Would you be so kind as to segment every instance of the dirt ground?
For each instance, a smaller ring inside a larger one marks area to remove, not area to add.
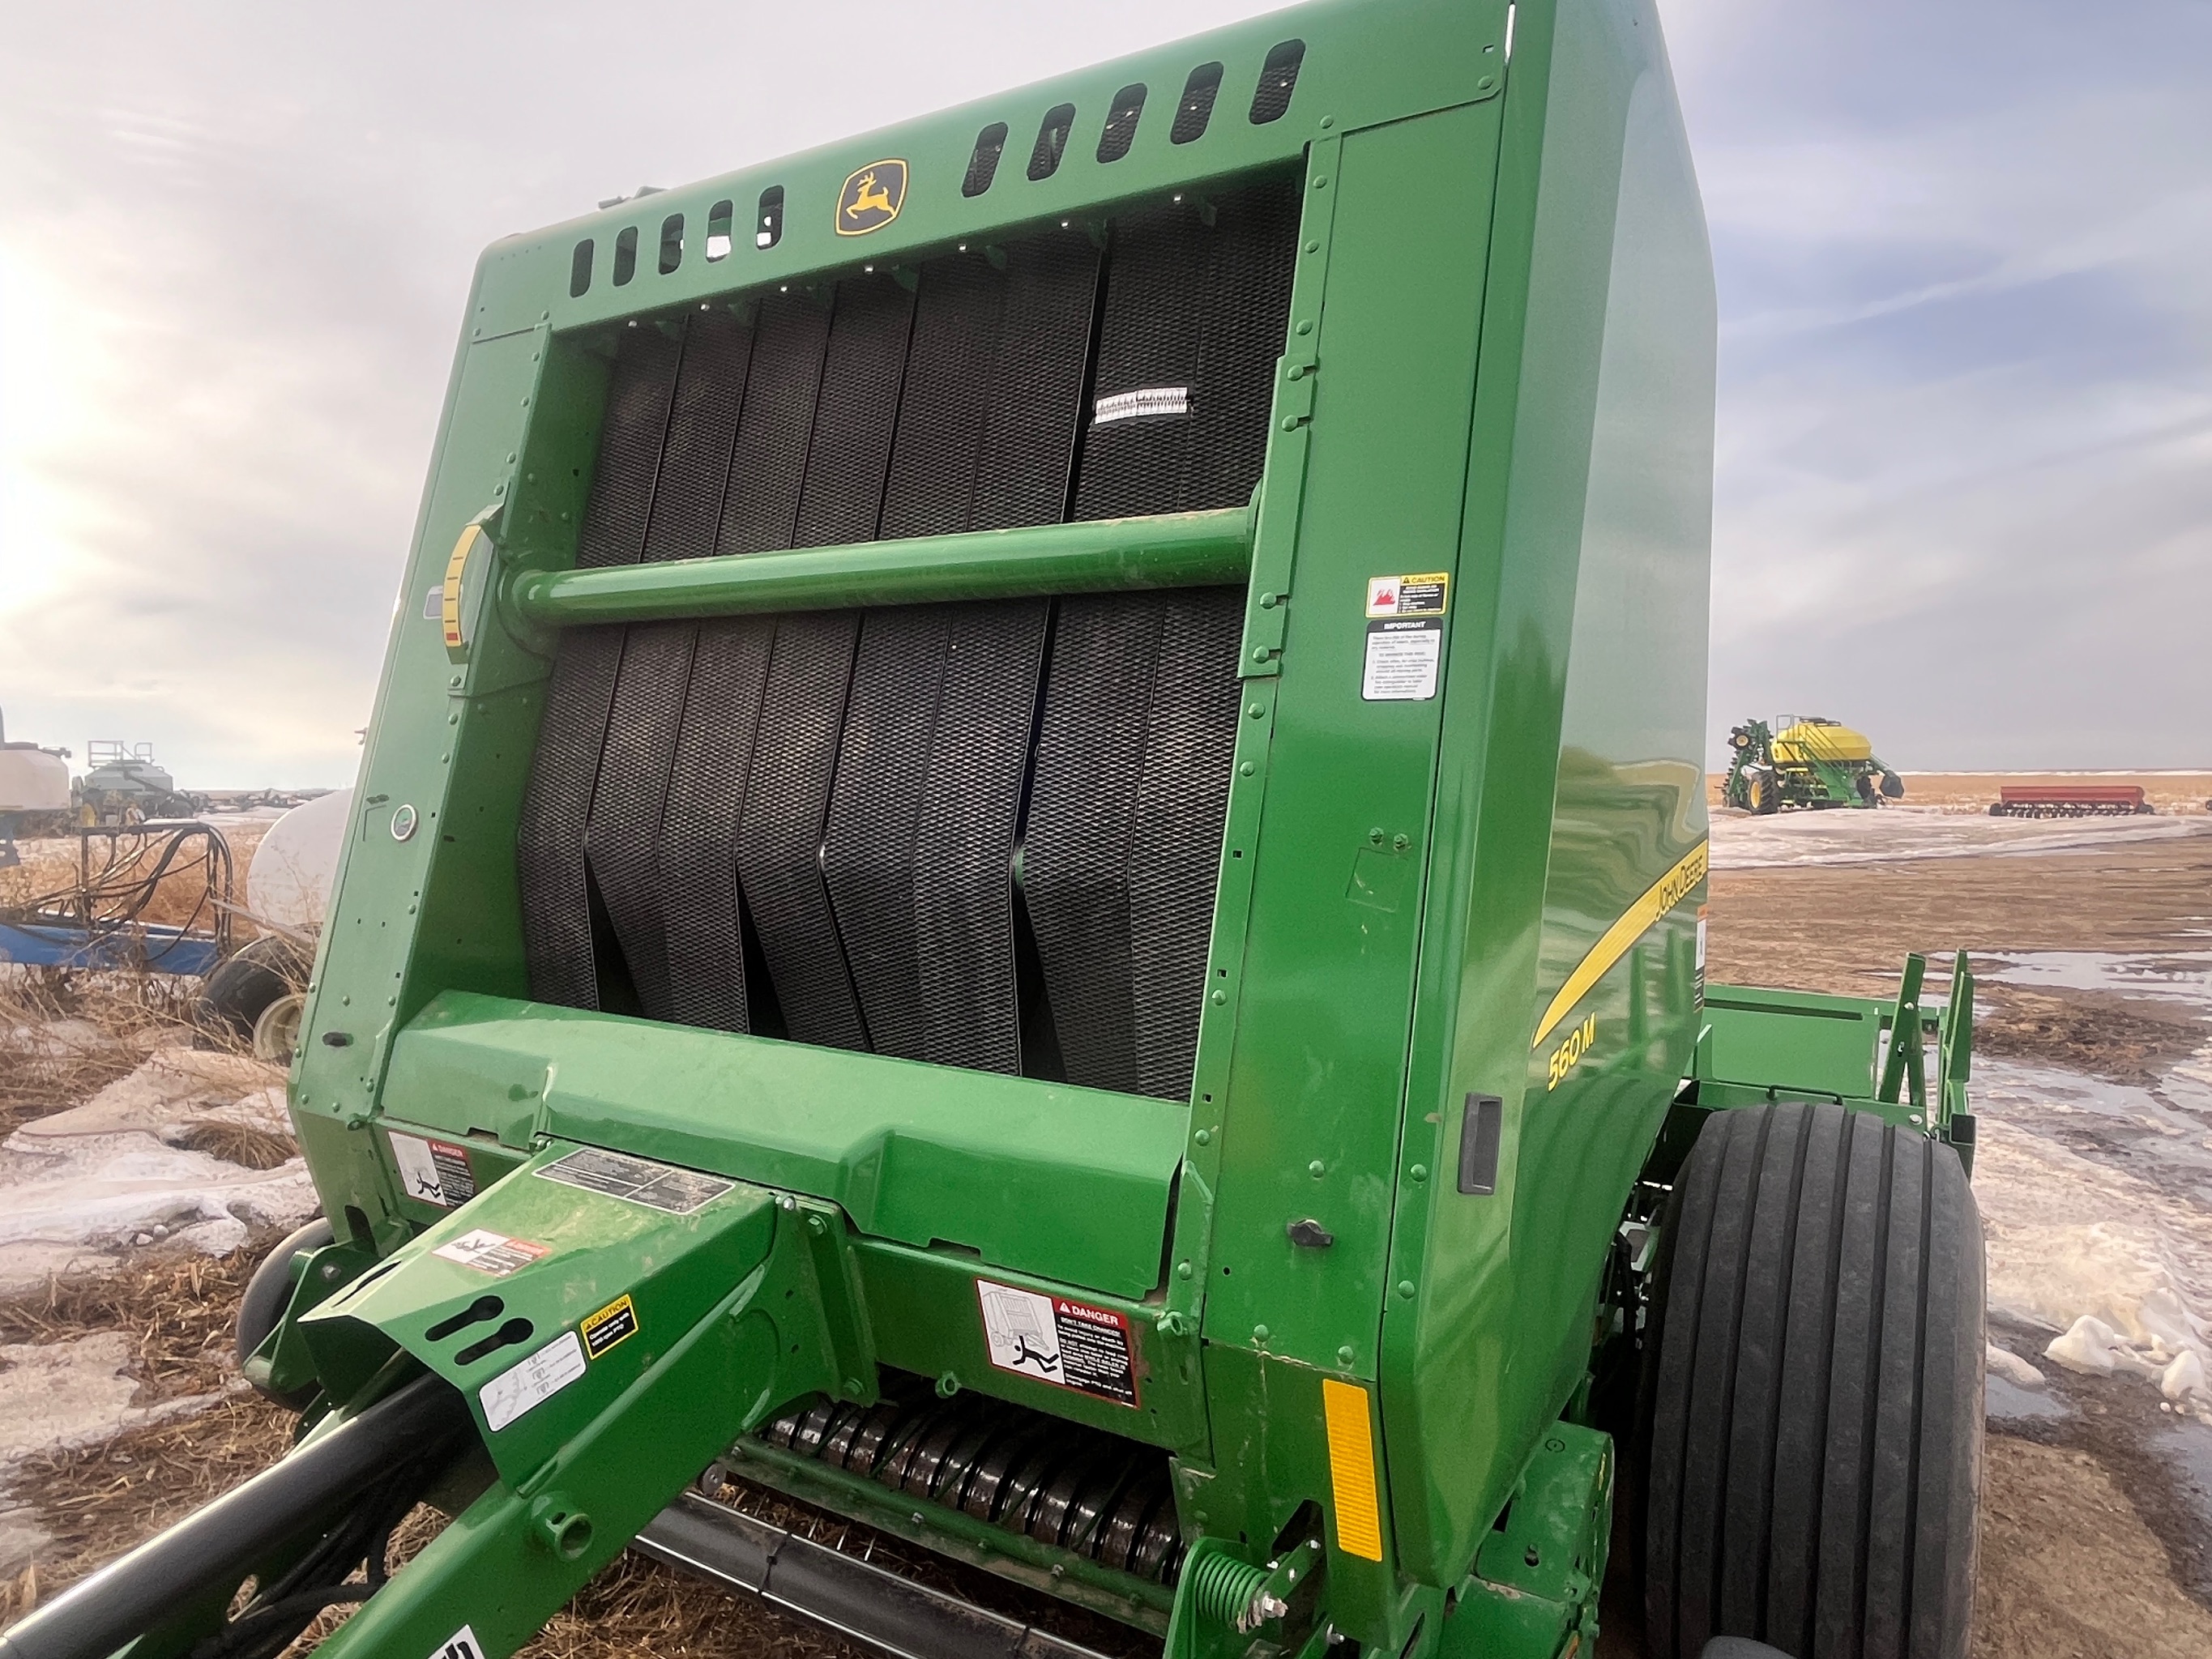
[[[2191,1472],[2151,1455],[2153,1395],[2132,1380],[2057,1377],[2073,1413],[2053,1422],[2004,1422],[1987,1441],[1976,1654],[1992,1659],[2087,1659],[2124,1653],[2197,1659],[2212,1652],[2212,1545]],[[1884,995],[1904,951],[2199,949],[2212,922],[2212,835],[2142,845],[2037,856],[1956,858],[1886,865],[1716,871],[1712,882],[1710,972],[1713,979]],[[105,1444],[34,1457],[9,1477],[7,1502],[27,1506],[56,1540],[40,1563],[0,1587],[0,1623],[254,1471],[282,1451],[288,1419],[252,1395],[233,1391],[211,1411],[131,1431]],[[102,1329],[132,1333],[141,1404],[224,1386],[231,1316],[258,1242],[227,1260],[179,1261],[152,1255],[119,1275],[0,1300],[0,1344],[52,1341]],[[843,1656],[854,1650],[821,1633],[634,1559],[613,1566],[527,1650],[540,1659],[744,1655]],[[2185,1011],[2133,998],[1984,986],[1977,1049],[2140,1083],[2203,1041]],[[42,1078],[0,1066],[1,1128],[82,1098],[86,1076]],[[1632,1628],[1615,1620],[1601,1650],[1626,1659],[1639,1650]]]

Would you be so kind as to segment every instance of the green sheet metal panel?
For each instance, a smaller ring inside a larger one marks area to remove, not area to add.
[[[483,254],[471,326],[488,336],[547,321],[558,331],[751,287],[808,279],[826,268],[899,261],[954,239],[1005,235],[1040,221],[1097,213],[1104,204],[1299,157],[1324,113],[1342,131],[1367,126],[1491,95],[1502,82],[1503,3],[1449,0],[1336,0],[1265,16],[762,165],[660,191],[495,244]],[[838,235],[834,222],[841,191],[855,173],[888,159],[905,161],[908,182],[897,216],[866,235]],[[1255,125],[1247,118],[1263,59],[1275,44],[1294,38],[1306,44],[1291,107],[1281,119]],[[1183,144],[1170,142],[1173,110],[1191,70],[1211,60],[1224,65],[1218,96],[1202,137]],[[1133,82],[1147,88],[1146,108],[1129,151],[1116,161],[1098,160],[1100,129],[1116,90]],[[1026,176],[1031,149],[1047,111],[1072,103],[1076,116],[1057,168],[1041,180]],[[961,193],[980,131],[999,122],[1010,129],[990,187],[973,198]],[[763,190],[784,191],[783,229],[773,247],[756,247],[746,228]],[[732,204],[738,235],[726,258],[708,260],[703,232],[716,203]],[[662,275],[654,252],[664,223],[681,216],[685,244],[678,270]],[[616,240],[626,228],[638,234],[636,276],[617,287],[608,275]],[[583,295],[570,295],[573,249],[586,237],[595,241],[594,280]]]
[[[1702,719],[1702,679],[1639,680],[1639,665],[1661,653],[1685,604],[1703,608],[1706,527],[1698,501],[1662,501],[1656,545],[1619,536],[1656,441],[1673,442],[1702,493],[1696,451],[1710,453],[1711,296],[1702,229],[1653,12],[1635,0],[1520,8],[1502,149],[1464,544],[1461,628],[1451,646],[1429,905],[1397,1197],[1382,1377],[1395,1517],[1407,1571],[1448,1578],[1460,1571],[1506,1496],[1538,1429],[1565,1403],[1562,1377],[1585,1364],[1588,1309],[1607,1237],[1694,1036],[1689,996],[1650,969],[1682,970],[1682,949],[1646,939],[1644,1051],[1627,1069],[1594,1055],[1565,1091],[1549,1089],[1550,1053],[1534,1036],[1567,970],[1547,933],[1594,942],[1702,837],[1702,806],[1684,804],[1680,766],[1638,767],[1642,754],[1562,764],[1571,705],[1589,729],[1641,725],[1669,734],[1651,760],[1695,763],[1672,752]],[[1476,1094],[1503,1101],[1495,1192],[1463,1194],[1454,1182],[1468,1103]],[[1575,656],[1578,584],[1635,577],[1639,565],[1660,590],[1611,610],[1615,638]],[[1630,950],[1603,982],[1616,1060],[1626,1041]],[[1688,352],[1686,377],[1649,410],[1645,355]],[[1686,270],[1641,234],[1615,247],[1622,230],[1656,230],[1696,253]],[[1668,935],[1693,926],[1694,884],[1657,931]],[[1672,325],[1673,303],[1684,306],[1688,341],[1630,337]],[[1577,822],[1554,848],[1554,814],[1564,807]],[[1595,451],[1602,419],[1626,424]],[[1480,637],[1465,625],[1474,613],[1492,618]]]
[[[1698,1055],[1698,1075],[1757,1088],[1856,1098],[1872,1095],[1887,1006],[1867,1000],[1733,987],[1709,986],[1704,1005],[1709,1033]]]
[[[385,1095],[395,1115],[458,1134],[486,1130],[514,1145],[548,1133],[839,1203],[861,1231],[921,1246],[938,1241],[977,1251],[979,1260],[1085,1287],[1138,1296],[1155,1285],[1186,1109],[1153,1099],[463,993],[447,993],[415,1019],[396,1042]]]
[[[1260,831],[1227,1111],[1206,1330],[1211,1340],[1255,1344],[1316,1365],[1371,1374],[1391,1192],[1388,1176],[1400,1106],[1440,698],[1367,702],[1361,694],[1371,578],[1452,572],[1458,536],[1498,105],[1491,101],[1346,137],[1328,284],[1317,332],[1314,428]],[[1338,1240],[1327,1249],[1294,1245],[1285,1227],[1310,1218]]]

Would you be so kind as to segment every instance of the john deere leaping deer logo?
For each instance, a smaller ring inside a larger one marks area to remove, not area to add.
[[[839,235],[860,235],[872,232],[892,222],[899,215],[908,182],[908,165],[903,160],[890,159],[873,162],[849,175],[839,194],[835,228]]]

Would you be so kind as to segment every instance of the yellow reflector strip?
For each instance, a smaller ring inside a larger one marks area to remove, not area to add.
[[[1378,1563],[1383,1559],[1373,1455],[1368,1393],[1359,1387],[1325,1377],[1322,1383],[1332,1478],[1338,1547],[1345,1553]]]
[[[464,580],[469,559],[483,532],[479,525],[471,524],[462,532],[450,556],[443,582],[441,610],[444,642],[448,650],[459,650],[465,644],[460,617]]]

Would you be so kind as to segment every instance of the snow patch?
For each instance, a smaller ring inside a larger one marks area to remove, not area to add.
[[[1986,1344],[1986,1370],[2021,1388],[2040,1389],[2046,1385],[2043,1373],[2026,1360],[1993,1344]]]
[[[2053,1361],[2080,1371],[2163,1378],[2171,1370],[2186,1407],[2212,1423],[2212,1391],[2203,1387],[2203,1364],[2212,1358],[2212,1215],[2138,1177],[2095,1163],[2013,1121],[1984,1114],[1981,1118],[1974,1186],[1987,1237],[1990,1310],[2058,1334],[2045,1352]],[[2186,1354],[2197,1366],[2172,1369]]]
[[[1934,807],[1886,806],[1877,809],[1832,809],[1753,816],[1717,811],[1711,820],[1711,864],[1718,869],[1862,864],[2004,854],[2038,854],[2212,833],[2212,820],[2158,815],[2069,819],[2026,819],[1949,812]]]
[[[220,1401],[221,1393],[182,1396],[142,1407],[131,1403],[138,1384],[129,1374],[132,1339],[120,1332],[100,1332],[51,1346],[16,1345],[0,1346],[0,1475],[7,1474],[29,1455],[101,1443],[128,1429],[197,1413]]]
[[[22,1126],[0,1145],[0,1291],[38,1283],[53,1273],[112,1264],[118,1249],[157,1243],[180,1243],[213,1255],[242,1245],[253,1224],[296,1226],[314,1213],[318,1201],[301,1159],[265,1171],[246,1169],[173,1142],[202,1124],[227,1124],[283,1133],[289,1127],[273,1068],[236,1056],[179,1048],[163,1048],[83,1104]]]

